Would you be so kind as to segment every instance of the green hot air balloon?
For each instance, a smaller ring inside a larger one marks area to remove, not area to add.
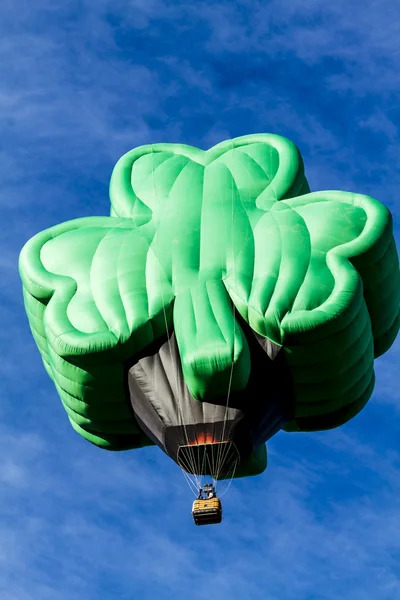
[[[265,442],[278,431],[313,431],[338,427],[354,417],[366,404],[374,389],[374,359],[389,349],[399,330],[400,285],[399,266],[389,209],[371,197],[342,191],[310,192],[299,151],[289,140],[273,134],[250,135],[223,142],[206,152],[183,144],[144,145],[121,157],[110,179],[111,216],[82,218],[57,225],[33,237],[21,251],[20,266],[27,315],[47,372],[53,380],[74,429],[91,443],[110,450],[125,450],[156,444],[190,474],[209,474],[216,480],[230,475],[245,476],[262,472],[266,466]]]

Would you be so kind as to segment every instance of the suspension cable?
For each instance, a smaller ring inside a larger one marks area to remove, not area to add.
[[[190,468],[194,476],[196,477],[196,468],[194,452],[190,445],[189,438],[184,420],[183,410],[179,402],[179,391],[177,371],[177,364],[174,360],[167,316],[165,306],[165,299],[161,281],[161,266],[159,246],[159,229],[156,224],[155,239],[157,252],[156,261],[158,265],[158,279],[159,289],[162,301],[162,307],[164,318],[164,322],[166,330],[169,350],[170,355],[173,366],[173,370],[175,378],[175,391],[178,407],[178,417],[181,421],[181,426],[183,429],[187,444],[189,448],[188,452],[191,461]],[[154,177],[154,150],[152,147],[152,177],[153,191],[158,208],[159,220],[161,221],[160,199],[156,187]]]
[[[232,385],[235,355],[236,327],[236,309],[234,304],[232,301],[232,314],[233,336],[233,341],[231,363],[227,395],[224,415],[223,428],[221,438],[221,446],[217,452],[217,469],[215,478],[217,481],[221,470],[222,466],[221,454],[222,450],[222,443],[224,438],[227,418],[230,397]],[[232,176],[231,187],[231,245],[233,268],[234,276],[236,281],[235,247],[234,246],[234,214],[235,210],[234,193],[233,178]],[[233,145],[232,154],[236,151]]]

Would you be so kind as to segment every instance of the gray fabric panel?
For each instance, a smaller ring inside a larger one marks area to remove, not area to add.
[[[130,369],[128,377],[128,382],[131,402],[135,413],[138,418],[146,428],[146,433],[153,441],[159,445],[164,446],[165,432],[165,426],[163,422],[148,399],[149,395],[153,394],[151,383],[148,379],[139,362]]]
[[[195,400],[189,393],[182,371],[179,353],[174,333],[169,340],[163,344],[157,354],[140,359],[138,363],[131,367],[129,374],[137,383],[165,426],[189,425],[195,423],[212,423],[227,420],[233,420],[241,414],[237,409]],[[136,404],[133,408],[136,412]]]
[[[256,339],[264,351],[272,361],[276,358],[282,347],[276,344],[267,338],[260,335],[253,330],[253,334]]]

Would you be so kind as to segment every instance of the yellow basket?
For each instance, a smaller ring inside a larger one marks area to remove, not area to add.
[[[211,498],[201,499],[195,500],[193,504],[192,513],[195,524],[197,525],[216,524],[222,522],[222,505],[220,499],[216,497]]]

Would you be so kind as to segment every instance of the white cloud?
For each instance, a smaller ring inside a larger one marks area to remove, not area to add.
[[[400,588],[397,558],[400,522],[393,477],[399,465],[399,453],[382,455],[340,431],[312,436],[308,453],[300,454],[303,441],[286,444],[290,435],[281,434],[271,446],[269,471],[253,482],[238,481],[224,499],[225,519],[221,527],[196,529],[190,518],[191,495],[176,477],[177,472],[156,448],[128,454],[108,454],[78,440],[72,443],[16,434],[3,437],[10,459],[25,476],[25,483],[3,480],[0,510],[8,519],[1,527],[0,567],[2,584],[10,597],[21,598],[65,598],[112,598],[116,588],[123,594],[138,594],[141,589],[150,599],[160,589],[179,600],[189,593],[194,600],[200,600],[211,588],[216,599],[232,596],[272,600],[278,596],[287,600],[307,598],[312,594],[323,600],[362,598],[366,591],[381,600],[391,600]],[[385,485],[372,485],[366,495],[363,490],[346,492],[346,484],[360,466],[365,470],[364,479],[377,470]],[[324,469],[323,450],[327,445],[337,464]],[[291,448],[285,455],[281,453],[285,446]],[[110,587],[104,590],[106,580]]]
[[[270,57],[280,55],[284,52],[290,52],[308,64],[314,64],[326,57],[342,61],[342,73],[331,76],[327,73],[327,79],[333,87],[355,89],[364,94],[380,88],[395,91],[398,85],[398,71],[395,67],[400,28],[396,13],[396,8],[391,0],[370,0],[347,3],[343,0],[328,4],[322,0],[313,0],[307,3],[307,11],[304,10],[304,3],[298,0],[287,3],[271,0],[267,5],[259,0],[244,0],[233,4],[208,2],[201,12],[214,33],[209,46],[217,51],[247,52],[254,51],[264,53]]]

